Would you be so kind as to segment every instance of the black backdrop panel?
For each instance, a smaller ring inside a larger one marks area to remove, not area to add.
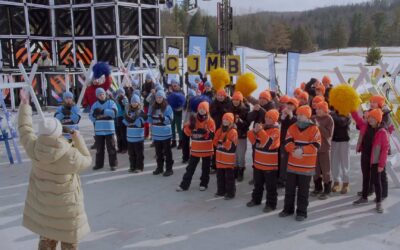
[[[142,9],[142,32],[144,36],[156,36],[158,32],[158,22],[156,21],[158,16],[157,13],[156,9]]]
[[[78,36],[92,36],[92,27],[91,12],[90,8],[81,8],[79,9],[74,9],[73,11],[74,19],[74,23],[75,35]]]
[[[56,36],[72,36],[71,21],[71,13],[70,9],[56,9],[55,12],[56,19],[55,17],[56,25]]]
[[[0,40],[1,44],[2,55],[3,59],[3,66],[7,67],[11,67],[12,65],[12,59],[11,40],[5,39],[4,40]]]
[[[138,9],[136,8],[125,7],[119,6],[120,26],[120,34],[123,35],[139,35],[138,14]]]
[[[25,35],[26,33],[26,26],[25,19],[24,8],[22,7],[14,7],[14,6],[9,8],[10,12],[10,16],[12,17],[11,22],[11,33],[17,35]]]
[[[138,58],[139,60],[139,41],[137,40],[124,40],[120,41],[121,54],[121,58],[124,62],[129,60],[131,57],[135,62]]]
[[[144,39],[142,45],[143,43],[143,56],[146,61],[150,64],[151,64],[155,65],[157,61],[156,62],[156,58],[159,53],[159,41],[161,40],[153,39]]]
[[[9,7],[1,7],[0,10],[0,34],[2,35],[6,35],[11,33],[10,24]]]
[[[91,3],[91,0],[73,0],[73,4],[80,4]]]
[[[42,8],[29,8],[29,17],[30,31],[31,35],[40,36],[51,36],[51,30],[50,19],[51,21],[50,14],[50,10]]]
[[[116,49],[116,40],[112,39],[98,39],[100,40],[96,40],[97,60],[100,61],[108,62],[109,64],[113,66],[117,66]]]
[[[95,8],[96,30],[96,35],[115,35],[115,25],[116,27],[115,20],[115,8],[113,7],[98,7],[100,8]]]
[[[158,0],[141,0],[141,4],[143,4],[156,5],[157,1]]]

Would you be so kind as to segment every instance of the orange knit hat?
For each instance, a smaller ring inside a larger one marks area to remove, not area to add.
[[[298,100],[295,98],[290,98],[290,101],[289,99],[288,104],[293,104],[297,109],[299,105],[299,104]]]
[[[322,96],[315,96],[312,101],[312,104],[315,105],[321,102],[324,102],[325,100],[326,99]]]
[[[304,91],[300,88],[296,88],[294,92],[295,97],[297,95],[299,95]]]
[[[331,84],[331,80],[330,77],[325,75],[322,79],[322,82],[325,87],[329,86]]]
[[[232,113],[225,113],[222,118],[222,120],[228,120],[231,124],[234,123],[234,114]]]
[[[271,101],[272,98],[270,92],[266,90],[266,91],[261,92],[259,96],[259,99],[263,98],[264,99],[269,100],[267,101]]]
[[[281,96],[279,100],[281,104],[282,103],[288,103],[290,101],[290,97],[286,95],[282,95],[284,96]]]
[[[235,91],[232,97],[232,101],[233,100],[243,101],[243,94],[239,91]]]
[[[227,94],[225,90],[223,89],[217,91],[217,95],[218,95],[222,96],[227,97]]]
[[[300,86],[300,89],[304,91],[306,86],[306,83],[304,82],[302,82]]]
[[[307,117],[309,119],[310,119],[312,115],[312,111],[310,107],[308,105],[304,105],[302,106],[301,106],[297,109],[296,114],[299,115],[303,115]]]
[[[375,95],[371,97],[370,100],[371,103],[377,103],[380,108],[382,108],[384,106],[385,102],[385,98],[383,96],[377,95]]]
[[[326,113],[329,113],[329,106],[327,102],[323,101],[315,104],[315,109],[319,109]]]
[[[307,103],[309,99],[309,96],[307,92],[302,92],[299,97],[298,100],[299,98],[299,102],[301,100],[305,100]]]
[[[209,113],[209,103],[207,102],[201,102],[199,105],[197,110],[198,110],[202,109],[206,111],[206,113]]]
[[[378,123],[381,123],[383,118],[383,113],[381,109],[374,109],[370,111],[369,111],[367,116],[369,117],[373,117]]]
[[[276,109],[272,109],[265,113],[265,118],[267,118],[267,117],[271,119],[275,124],[279,119],[279,115],[280,115],[278,111]]]

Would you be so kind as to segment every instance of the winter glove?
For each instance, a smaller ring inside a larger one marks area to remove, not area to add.
[[[103,114],[104,111],[101,109],[97,108],[93,111],[93,115],[95,118]]]
[[[193,116],[191,116],[189,120],[189,129],[194,130],[196,126],[196,118]]]
[[[302,148],[296,148],[293,153],[293,156],[296,158],[301,159],[303,154],[303,152]]]
[[[162,124],[165,120],[165,116],[164,118],[163,114],[159,114],[159,119]]]
[[[129,115],[125,115],[125,120],[129,123],[133,123],[134,122],[134,118],[133,117]]]

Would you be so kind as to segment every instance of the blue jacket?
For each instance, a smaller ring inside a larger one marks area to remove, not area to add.
[[[168,104],[163,113],[160,109],[155,110],[153,114],[152,105],[149,109],[148,116],[148,121],[151,125],[152,139],[155,141],[161,141],[171,139],[172,136],[171,123],[173,119],[173,111],[172,109]]]
[[[115,133],[115,124],[114,120],[116,117],[118,110],[117,106],[113,100],[108,99],[103,102],[97,101],[92,105],[89,117],[91,121],[95,124],[95,135],[105,136],[106,135],[111,135]]]
[[[60,121],[63,126],[73,130],[79,130],[79,128],[78,124],[81,118],[80,113],[80,111],[77,105],[73,105],[70,110],[64,106],[62,106],[58,107],[54,116],[54,117]],[[64,137],[67,139],[71,139],[71,135],[68,133],[63,133]]]
[[[126,113],[125,110],[126,105],[130,103],[129,102],[127,98],[127,97],[124,96],[120,101],[117,96],[116,104],[118,109],[117,117],[123,117],[125,114]]]
[[[131,143],[140,142],[144,141],[144,127],[146,116],[146,114],[141,110],[140,110],[136,112],[132,111],[129,111],[123,120],[123,122],[127,127],[127,141]]]

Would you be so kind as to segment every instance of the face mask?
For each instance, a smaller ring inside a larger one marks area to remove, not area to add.
[[[207,114],[203,115],[200,114],[200,112],[197,116],[200,121],[203,121],[207,119]]]
[[[300,129],[303,129],[307,128],[310,124],[311,126],[311,123],[307,121],[303,122],[305,121],[297,121],[296,124]]]

